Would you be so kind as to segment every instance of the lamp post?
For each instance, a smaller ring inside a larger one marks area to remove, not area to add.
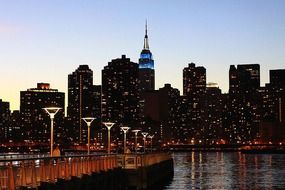
[[[152,140],[154,136],[155,135],[150,135],[148,136],[151,140],[151,153],[152,151]]]
[[[104,122],[102,123],[106,126],[104,127],[107,127],[108,131],[108,154],[110,154],[110,131],[113,126],[115,123],[109,122]]]
[[[139,131],[142,131],[140,130],[133,130],[131,131],[135,133],[135,153],[137,153],[137,135]]]
[[[121,127],[122,131],[123,129],[124,135],[124,155],[126,152],[126,134],[127,132],[130,128],[126,126]]]
[[[146,138],[148,134],[147,132],[142,132],[141,134],[143,135],[144,145],[144,154],[146,151]]]
[[[51,130],[50,145],[50,155],[52,158],[53,154],[53,126],[54,118],[57,112],[61,109],[63,108],[57,107],[45,107],[47,108],[42,108],[49,114],[51,121]]]
[[[86,118],[82,118],[85,122],[87,124],[88,130],[88,142],[87,146],[88,150],[88,156],[90,153],[90,128],[91,124],[95,118],[93,117],[84,117]]]

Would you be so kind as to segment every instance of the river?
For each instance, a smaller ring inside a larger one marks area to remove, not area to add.
[[[221,190],[224,189],[228,190],[233,189],[285,189],[285,154],[244,154],[237,152],[188,152],[186,153],[174,153],[174,175],[173,180],[163,189],[168,190],[176,190],[181,189],[185,190],[196,189],[217,189]]]

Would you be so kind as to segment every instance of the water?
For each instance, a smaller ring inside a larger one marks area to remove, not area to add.
[[[237,152],[188,152],[186,153],[174,153],[174,179],[163,189],[167,190],[180,189],[186,190],[195,189],[240,189],[285,189],[285,154],[244,154]]]

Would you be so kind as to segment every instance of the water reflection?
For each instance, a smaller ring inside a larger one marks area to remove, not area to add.
[[[190,152],[186,153],[174,153],[175,171],[173,180],[165,189],[167,190],[176,189],[285,189],[285,155],[252,154],[242,154],[238,152]]]

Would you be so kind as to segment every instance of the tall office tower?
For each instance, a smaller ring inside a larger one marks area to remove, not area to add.
[[[5,102],[0,99],[0,140],[1,138],[0,143],[1,141],[3,142],[7,140],[8,138],[9,129],[10,113],[10,106],[9,102]]]
[[[237,69],[234,65],[230,65],[229,76],[229,92],[230,94],[234,94],[238,93],[239,83],[238,78],[238,74]]]
[[[43,108],[48,107],[58,107],[63,108],[55,115],[54,133],[55,143],[59,143],[67,137],[64,136],[63,121],[64,117],[65,95],[63,92],[58,92],[58,89],[50,89],[50,84],[46,83],[38,83],[36,88],[32,88],[25,91],[20,91],[20,111],[22,122],[24,128],[25,136],[28,140],[31,140],[39,142],[43,142],[47,143],[50,137],[50,118]]]
[[[223,130],[222,127],[222,95],[221,91],[216,83],[208,83],[207,86],[206,91],[207,109],[207,116],[208,114],[207,120],[207,124],[205,130],[205,134],[206,142],[210,144],[212,144],[218,142],[222,135]]]
[[[92,123],[94,127],[91,128],[91,137],[94,137],[94,140],[97,142],[102,142],[102,128],[97,126],[103,125],[102,124],[101,115],[101,107],[102,89],[101,91],[102,87],[101,85],[93,85],[94,108],[93,112],[96,119],[92,122]],[[95,127],[96,126],[98,127]]]
[[[165,84],[164,87],[158,90],[148,91],[144,93],[145,106],[144,107],[144,113],[146,120],[146,124],[147,128],[142,130],[148,131],[150,133],[155,134],[155,138],[160,140],[164,142],[172,140],[178,140],[178,136],[176,131],[178,131],[180,118],[177,117],[178,113],[179,103],[179,98],[180,94],[179,90],[174,88],[169,84]]]
[[[10,127],[8,137],[9,140],[13,140],[13,142],[22,142],[24,139],[24,132],[21,127],[21,118],[20,111],[18,110],[11,112],[10,124],[9,127]]]
[[[258,64],[244,64],[242,65],[237,65],[238,76],[239,82],[239,88],[240,88],[242,92],[248,93],[251,91],[255,91],[260,88],[260,65]]]
[[[146,24],[143,50],[141,52],[139,62],[139,79],[140,85],[139,83],[139,88],[141,92],[152,90],[156,89],[155,88],[155,79],[154,62],[151,51],[149,50],[149,46],[147,30],[147,24]]]
[[[285,130],[284,126],[285,122],[285,80],[284,82],[285,76],[285,70],[280,69],[278,70],[270,70],[270,83],[265,86],[266,87],[261,88],[262,100],[262,118],[260,126],[260,138],[263,143],[271,142],[276,143],[284,142],[285,138]]]
[[[270,85],[272,89],[272,94],[276,94],[277,95],[273,98],[276,103],[274,104],[276,105],[275,108],[279,122],[285,122],[285,69],[280,69],[278,70],[270,70]]]
[[[205,68],[200,66],[198,67],[196,67],[194,63],[190,63],[187,67],[183,69],[183,95],[186,96],[193,96],[203,94],[205,94],[206,88],[206,70]]]
[[[131,60],[124,55],[122,57],[117,59],[114,59],[106,65],[102,71],[102,121],[109,121],[114,122],[117,124],[115,128],[118,129],[115,131],[119,132],[119,125],[127,125],[130,127],[134,127],[139,120],[138,115],[139,111],[138,78],[138,64],[130,61]]]
[[[230,122],[229,132],[230,136],[228,138],[232,143],[236,143],[249,142],[254,140],[257,136],[259,123],[260,123],[261,99],[259,91],[260,89],[260,68],[259,64],[244,64],[242,65],[237,65],[237,68],[233,65],[230,66],[229,75],[229,102],[228,109],[229,107],[228,117],[227,117]]]
[[[285,85],[285,69],[278,69],[276,70],[270,70],[270,84],[271,86],[275,86],[281,88],[283,88],[284,91]]]
[[[165,84],[163,88],[159,88],[158,93],[159,91],[159,98],[161,106],[160,105],[161,109],[160,113],[163,113],[162,116],[163,119],[160,126],[160,137],[163,143],[172,140],[179,142],[183,141],[181,137],[179,135],[181,131],[181,118],[179,114],[180,98],[179,100],[180,95],[180,91],[178,89],[174,88],[169,84]],[[162,110],[166,110],[166,112],[164,111]],[[164,97],[166,98],[161,98]]]
[[[186,96],[183,95],[179,97],[179,102],[177,118],[178,120],[180,117],[180,123],[177,127],[176,130],[176,134],[179,140],[187,144],[187,143],[191,143],[191,140],[196,139],[193,134],[192,134],[195,129],[195,127],[189,125],[189,121],[191,121],[191,114],[190,107],[191,105],[189,100],[190,98]]]
[[[68,75],[68,103],[67,114],[69,122],[71,126],[71,130],[69,127],[69,133],[73,139],[81,143],[87,142],[87,131],[88,129],[85,122],[81,118],[88,117],[94,117],[98,120],[100,120],[100,114],[97,107],[100,107],[100,89],[98,94],[97,92],[99,88],[93,85],[93,71],[86,65],[80,65],[73,73]]]
[[[185,121],[190,134],[189,138],[191,139],[194,138],[199,139],[200,142],[206,142],[204,137],[205,133],[206,121],[206,95],[205,97],[206,91],[206,69],[203,67],[196,67],[194,63],[190,63],[187,67],[183,69],[183,95],[186,96],[188,104],[187,105],[186,113],[189,117]]]
[[[265,90],[266,88],[266,95],[267,96],[263,97],[268,99],[266,106],[267,104],[267,109],[262,110],[267,111],[267,115],[271,116],[273,120],[280,122],[284,122],[285,120],[285,69],[280,69],[278,70],[270,70],[270,83],[266,85]]]

